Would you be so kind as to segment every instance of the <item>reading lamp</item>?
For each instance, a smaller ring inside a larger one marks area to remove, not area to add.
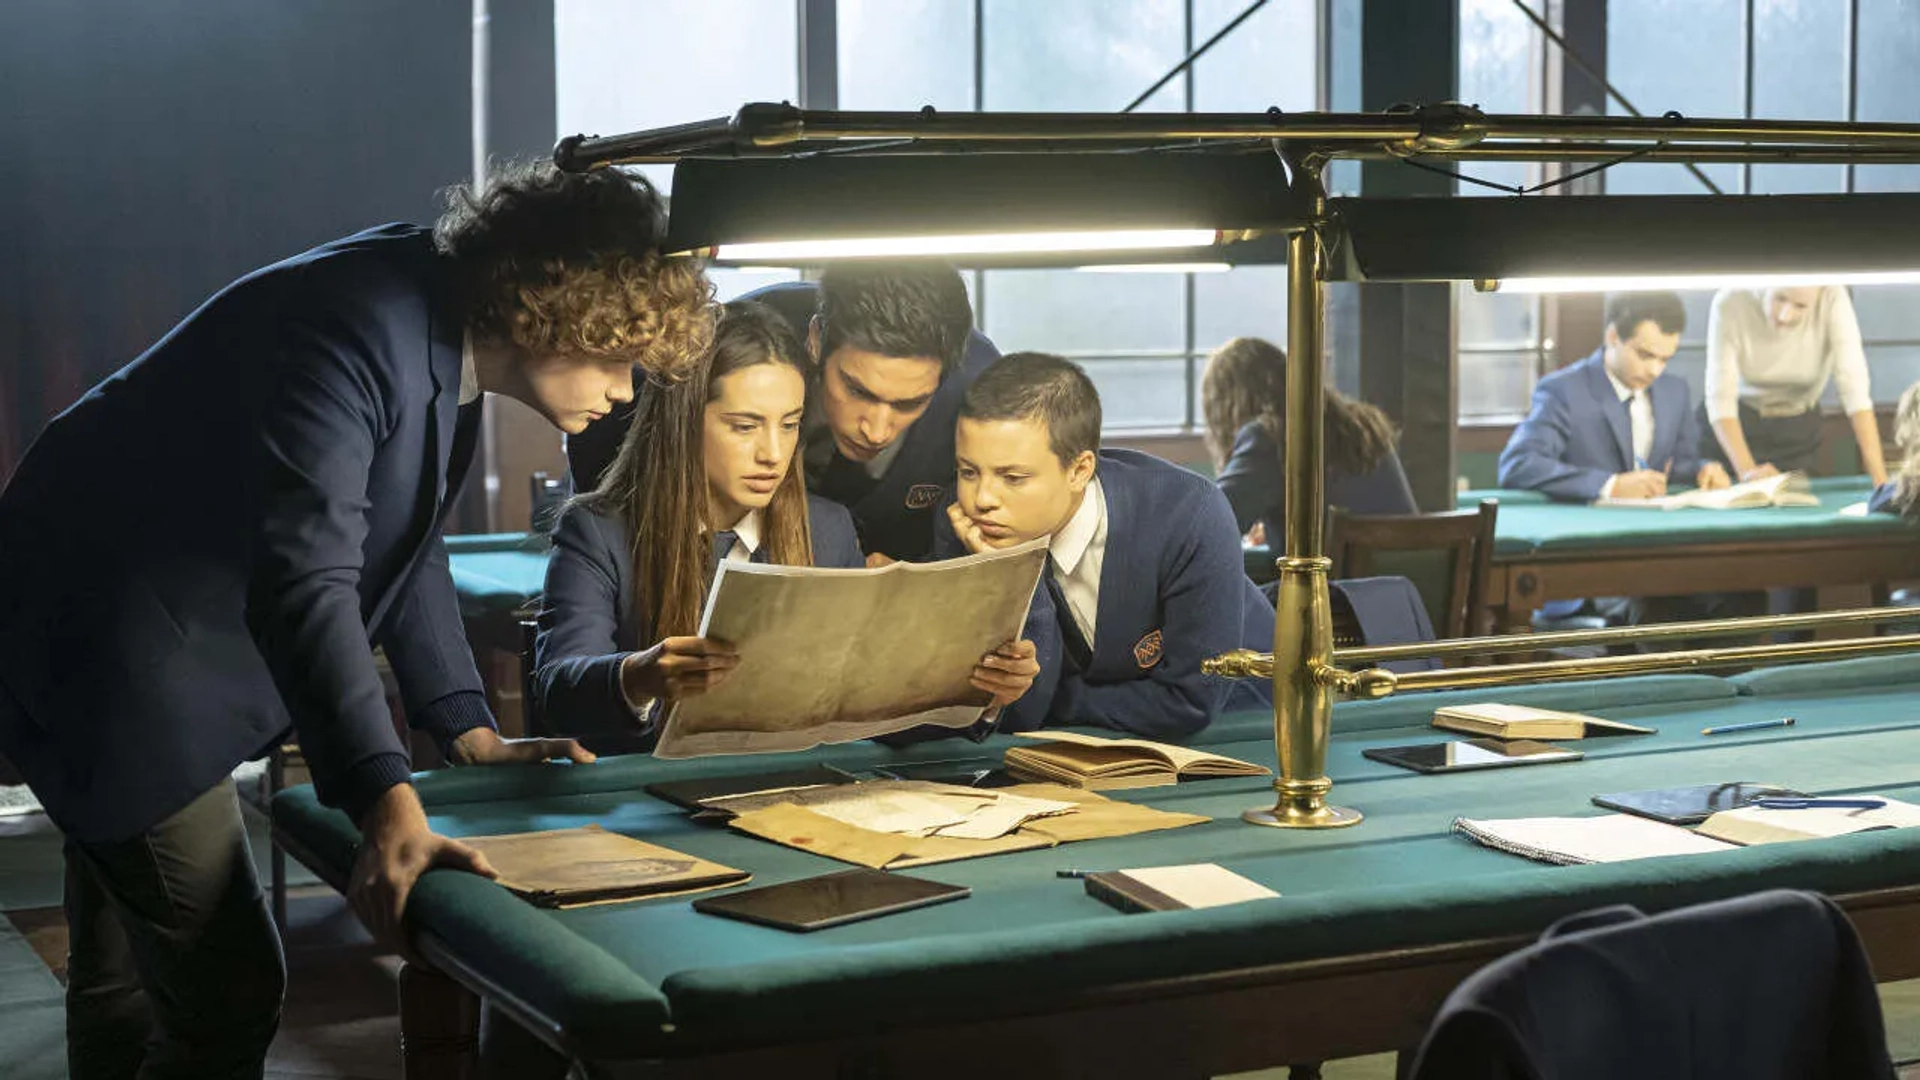
[[[1270,149],[1240,155],[1173,152],[863,156],[680,160],[673,174],[668,250],[698,254],[722,265],[805,266],[832,259],[938,257],[970,266],[1115,265],[1173,270],[1228,261],[1228,251],[1248,260],[1268,261],[1283,244],[1258,242],[1300,221],[1281,161]]]
[[[1819,284],[1920,283],[1920,194],[1887,194],[1732,196],[1569,196],[1565,197],[1334,199],[1329,202],[1338,226],[1332,270],[1337,279],[1356,281],[1473,281],[1482,292],[1585,292]]]

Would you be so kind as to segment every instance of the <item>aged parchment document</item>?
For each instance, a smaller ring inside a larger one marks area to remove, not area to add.
[[[838,569],[722,562],[710,592],[699,633],[733,643],[741,662],[718,689],[677,703],[666,717],[654,755],[663,758],[788,751],[888,734],[924,724],[963,728],[980,718],[988,697],[968,682],[973,668],[986,653],[1018,637],[1047,556],[1045,537],[1012,548],[936,563],[897,563],[878,569]]]

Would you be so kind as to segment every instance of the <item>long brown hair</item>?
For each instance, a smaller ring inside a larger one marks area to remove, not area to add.
[[[1212,352],[1201,381],[1207,445],[1218,470],[1227,462],[1236,433],[1248,422],[1260,421],[1284,456],[1284,432],[1286,356],[1282,350],[1262,338],[1238,337]],[[1391,421],[1375,406],[1350,399],[1328,384],[1325,389],[1325,459],[1329,468],[1338,473],[1357,476],[1371,473],[1394,449],[1398,434]]]
[[[721,378],[758,364],[780,364],[806,375],[799,342],[784,321],[768,307],[748,300],[725,304],[709,351],[694,362],[685,378],[675,381],[651,377],[637,403],[633,421],[599,488],[581,499],[592,511],[619,515],[629,529],[636,611],[650,615],[655,638],[695,634],[711,578],[708,512],[711,505],[703,452],[705,406],[717,396]],[[762,516],[762,542],[772,563],[810,566],[812,556],[803,469],[792,459]]]

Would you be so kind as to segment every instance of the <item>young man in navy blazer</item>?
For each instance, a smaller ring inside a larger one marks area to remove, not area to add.
[[[564,430],[579,430],[629,395],[636,361],[668,369],[703,348],[711,331],[710,290],[698,268],[657,254],[664,216],[652,188],[613,169],[577,176],[531,165],[508,170],[479,194],[455,193],[436,230],[388,224],[322,246],[239,279],[47,425],[0,499],[0,751],[17,766],[67,838],[69,1057],[73,1076],[258,1077],[276,1027],[285,976],[279,941],[254,874],[230,771],[297,733],[322,800],[349,813],[363,834],[347,891],[357,913],[383,941],[395,945],[412,883],[434,865],[491,873],[477,851],[430,831],[390,717],[371,648],[384,646],[413,727],[434,735],[455,765],[590,757],[569,740],[503,741],[496,733],[460,620],[441,536],[442,519],[471,462],[484,391],[518,398]]]
[[[1514,431],[1499,460],[1499,484],[1505,488],[1537,490],[1562,501],[1589,502],[1604,498],[1641,498],[1665,495],[1670,476],[1710,489],[1727,487],[1729,479],[1721,464],[1698,456],[1698,429],[1685,381],[1665,369],[1678,347],[1687,316],[1680,298],[1672,292],[1619,293],[1608,298],[1602,348],[1586,358],[1540,380],[1528,416]],[[1599,598],[1590,603],[1609,620],[1637,623],[1707,613],[1729,597],[1707,597],[1697,603],[1664,597],[1659,613],[1624,598]],[[1558,619],[1582,612],[1589,601],[1550,601],[1541,611]]]
[[[745,295],[778,311],[806,346],[815,366],[802,438],[801,458],[810,492],[846,506],[854,518],[861,546],[873,562],[925,559],[932,550],[935,521],[953,492],[953,422],[968,384],[999,355],[987,338],[972,330],[973,314],[959,273],[939,262],[835,263],[815,282],[777,284]],[[633,409],[627,404],[568,440],[569,467],[578,490],[593,489],[614,457]]]
[[[949,524],[963,546],[976,553],[1050,535],[1050,558],[1025,633],[1036,645],[1042,670],[1027,693],[1002,711],[997,730],[1017,731],[1072,724],[1094,724],[1153,739],[1180,740],[1206,727],[1234,694],[1250,706],[1259,700],[1258,690],[1201,674],[1201,660],[1235,648],[1270,649],[1275,611],[1244,573],[1239,532],[1223,494],[1205,477],[1141,452],[1100,448],[1101,408],[1096,388],[1081,369],[1060,357],[1022,352],[1004,357],[979,376],[965,394],[956,428],[957,501],[948,508]]]
[[[1602,347],[1590,356],[1542,379],[1535,390],[1529,415],[1515,430],[1499,459],[1499,484],[1505,488],[1535,490],[1564,501],[1590,502],[1602,498],[1642,498],[1665,494],[1670,477],[1711,489],[1728,486],[1728,475],[1717,462],[1701,460],[1697,452],[1698,433],[1686,382],[1664,370],[1678,348],[1686,317],[1681,300],[1672,292],[1621,293],[1609,298]]]

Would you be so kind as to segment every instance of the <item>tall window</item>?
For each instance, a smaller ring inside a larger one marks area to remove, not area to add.
[[[798,95],[797,10],[793,0],[580,0],[555,0],[557,132],[610,135],[731,114],[745,102],[794,100]],[[722,300],[772,282],[796,278],[794,272],[717,269],[711,275]],[[671,184],[671,166],[643,166],[639,169],[666,194]]]
[[[840,106],[855,109],[968,109],[1112,112],[1121,109],[1247,7],[1246,0],[929,0],[841,0],[838,7]],[[1062,353],[1083,364],[1100,387],[1109,428],[1185,428],[1196,422],[1198,373],[1207,351],[1236,335],[1259,335],[1285,341],[1284,268],[1246,268],[1223,273],[1120,273],[1060,270],[996,270],[977,275],[974,293],[982,328],[1003,350],[1034,349]],[[1317,101],[1318,0],[1271,0],[1181,77],[1174,78],[1139,108],[1147,112],[1312,109]]]

